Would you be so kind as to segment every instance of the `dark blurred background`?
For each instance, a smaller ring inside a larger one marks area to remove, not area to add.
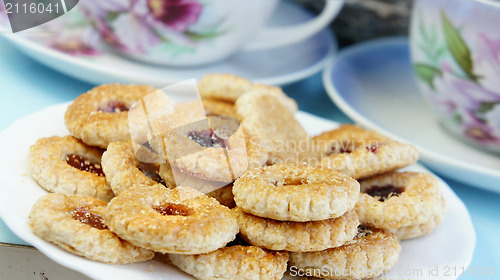
[[[352,44],[361,41],[371,39],[378,37],[404,35],[408,35],[409,21],[413,0],[346,0],[343,9],[335,19],[331,25],[334,30],[339,42],[340,47]],[[317,12],[321,11],[324,5],[324,0],[294,0]],[[325,0],[327,1],[339,1],[337,0]]]

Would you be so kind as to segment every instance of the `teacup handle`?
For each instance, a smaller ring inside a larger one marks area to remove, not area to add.
[[[260,32],[256,40],[253,41],[242,49],[246,51],[254,51],[275,48],[295,43],[303,40],[313,35],[329,24],[334,17],[338,14],[344,4],[344,0],[325,0],[325,6],[321,13],[315,18],[307,22],[284,27],[270,28],[265,29]]]

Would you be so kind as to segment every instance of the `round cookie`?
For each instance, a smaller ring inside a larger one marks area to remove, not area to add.
[[[376,277],[391,269],[398,261],[401,247],[397,239],[394,234],[379,229],[375,229],[360,227],[360,231],[351,243],[338,247],[316,252],[290,253],[289,265],[292,274],[300,269],[309,276],[330,279],[368,279]]]
[[[183,173],[190,175],[199,179],[218,182],[232,182],[242,174],[247,168],[248,164],[246,156],[245,138],[237,120],[231,117],[209,117],[208,119],[193,123],[189,125],[170,130],[165,133],[163,146],[165,147],[167,156],[171,165],[178,169]]]
[[[29,218],[29,223],[35,234],[42,238],[55,244],[65,250],[92,260],[108,263],[121,264],[145,261],[154,257],[154,252],[141,248],[135,246],[119,238],[112,232],[107,227],[102,218],[104,214],[106,206],[106,202],[95,198],[74,195],[70,196],[63,194],[47,194],[38,200],[32,207]]]
[[[109,144],[108,149],[103,153],[102,160],[102,169],[106,175],[106,179],[113,191],[115,195],[118,195],[127,189],[136,185],[155,185],[162,182],[162,178],[158,175],[160,166],[156,164],[145,163],[138,160],[134,150],[130,142],[114,142]],[[154,156],[153,152],[149,151],[152,155],[150,156]],[[143,153],[147,153],[144,151],[137,151]]]
[[[442,207],[441,202],[441,193],[439,181],[431,175],[426,173],[408,172],[391,172],[367,179],[360,182],[361,188],[361,193],[355,209],[358,214],[361,224],[383,229],[393,229],[425,223],[440,212]]]
[[[282,279],[283,275],[287,268],[288,254],[285,252],[278,252],[268,251],[258,247],[237,245],[222,248],[209,253],[197,255],[188,255],[170,254],[169,258],[172,263],[182,270],[198,279],[203,280],[219,279],[224,280],[249,280],[260,279],[277,280]]]
[[[246,212],[261,217],[284,221],[292,221],[301,222],[322,220],[339,217],[354,207],[359,195],[359,183],[348,176],[320,166],[295,165],[291,164],[277,164],[269,166],[247,170],[244,175],[235,181],[233,188],[233,192],[236,205]]]
[[[417,161],[419,157],[418,150],[412,145],[394,141],[373,131],[368,131],[354,125],[343,125],[341,127],[314,137],[312,139],[317,150],[323,155],[319,164],[348,175],[356,179],[361,179],[401,168],[409,165]]]
[[[428,221],[421,224],[406,226],[400,228],[389,230],[390,232],[394,233],[399,240],[411,239],[427,235],[433,232],[443,221],[446,214],[446,202],[442,196],[441,211],[437,214],[429,219]]]
[[[108,204],[105,218],[110,229],[122,238],[135,245],[163,253],[192,254],[198,254],[207,253],[223,247],[234,238],[238,231],[238,227],[236,219],[229,209],[221,205],[215,200],[193,189],[184,187],[178,187],[174,189],[167,189],[162,185],[131,187]]]
[[[90,196],[109,201],[114,195],[104,176],[101,166],[101,159],[102,151],[94,147],[90,147],[79,140],[71,136],[61,137],[57,136],[39,139],[35,144],[31,146],[28,154],[27,163],[30,174],[37,183],[49,192],[63,193],[68,195],[75,194]]]
[[[133,104],[137,101],[156,90],[149,86],[113,84],[108,84],[96,87],[76,98],[73,102],[67,109],[65,115],[65,122],[66,126],[72,135],[81,140],[88,145],[106,148],[109,143],[119,141],[130,141],[128,111]]]
[[[244,240],[250,244],[272,250],[284,250],[294,252],[320,251],[326,249],[340,246],[353,239],[357,235],[359,222],[356,213],[352,210],[337,218],[319,221],[307,222],[284,222],[259,217],[243,212],[238,206],[232,210],[236,217],[240,228],[240,234]]]

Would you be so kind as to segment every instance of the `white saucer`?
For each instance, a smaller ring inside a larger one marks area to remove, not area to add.
[[[29,40],[18,34],[7,34],[6,37],[17,47],[26,54],[39,62],[75,78],[94,84],[111,83],[137,83],[150,84],[157,87],[162,87],[175,82],[193,78],[197,79],[205,74],[217,72],[230,73],[244,77],[258,83],[280,85],[299,80],[314,74],[323,69],[327,60],[335,54],[337,49],[336,39],[329,29],[324,29],[315,35],[301,42],[285,47],[264,51],[244,52],[237,54],[222,62],[202,67],[190,68],[169,68],[146,64],[127,59],[111,51],[104,52],[95,56],[74,56],[66,54]],[[312,18],[313,14],[304,9],[300,6],[283,0],[269,25],[274,26],[305,21]]]
[[[500,193],[500,157],[477,150],[465,144],[446,133],[433,116],[431,111],[420,94],[415,81],[410,63],[408,43],[407,38],[392,38],[363,43],[342,51],[335,62],[327,67],[323,75],[323,79],[327,92],[339,108],[356,122],[365,127],[379,131],[389,136],[415,144],[421,152],[421,161],[432,169],[446,176],[475,186]]]

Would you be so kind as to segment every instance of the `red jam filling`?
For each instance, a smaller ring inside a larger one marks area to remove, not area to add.
[[[108,227],[106,226],[102,217],[96,214],[91,212],[87,209],[83,207],[78,207],[74,209],[73,214],[73,218],[83,223],[100,230],[107,229]]]
[[[117,101],[111,101],[106,104],[99,107],[98,110],[102,112],[109,113],[116,113],[125,112],[129,110],[129,109],[123,102]]]
[[[399,187],[391,185],[386,185],[382,186],[373,186],[364,192],[382,202],[392,197],[397,196],[398,196],[405,191],[405,187]]]
[[[354,143],[348,142],[341,142],[337,144],[339,145],[332,145],[327,153],[327,156],[334,154],[345,153],[351,153],[354,149]]]
[[[66,156],[65,160],[69,165],[82,171],[90,172],[98,175],[99,176],[105,176],[105,175],[100,164],[98,163],[92,162],[86,158],[78,155],[72,154],[70,154]]]
[[[378,152],[378,146],[377,144],[373,144],[375,145],[366,146],[366,149],[371,152],[375,154]]]
[[[158,206],[154,206],[153,209],[159,213],[166,216],[168,215],[189,216],[191,213],[191,209],[188,207],[184,205],[172,203],[165,203],[163,204]]]
[[[192,131],[187,134],[188,138],[194,141],[200,145],[200,146],[204,147],[223,148],[228,147],[228,143],[229,144],[227,140],[218,136],[212,129],[207,129],[209,130],[197,131]]]

